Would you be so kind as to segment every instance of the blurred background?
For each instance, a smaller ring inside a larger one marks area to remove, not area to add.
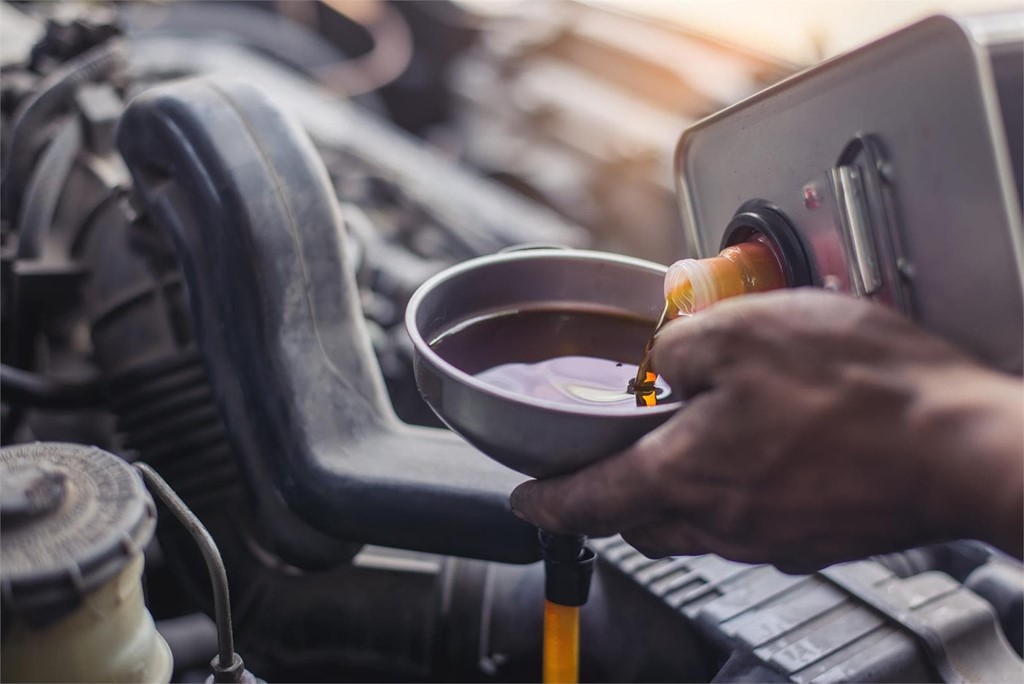
[[[685,126],[801,69],[934,12],[979,12],[1022,6],[1014,0],[860,0],[817,2],[806,0],[751,1],[631,0],[539,2],[507,0],[431,0],[412,2],[373,0],[266,0],[254,2],[163,2],[115,3],[115,10],[127,33],[163,50],[157,58],[150,49],[142,60],[181,73],[201,58],[194,54],[174,55],[169,42],[159,43],[157,37],[186,36],[208,52],[212,43],[252,51],[310,79],[430,145],[451,160],[470,167],[586,228],[596,246],[665,262],[680,250],[671,166],[673,147]],[[35,33],[21,22],[5,18],[4,51],[10,55],[34,41]],[[79,3],[15,3],[37,14],[72,14]]]
[[[685,127],[806,67],[934,12],[971,13],[1021,7],[1017,0],[775,1],[604,0],[551,2],[502,0],[430,0],[407,2],[376,0],[184,1],[131,2],[1,2],[2,123],[7,124],[60,64],[117,35],[128,48],[127,70],[107,79],[117,108],[150,86],[190,75],[213,74],[252,81],[299,118],[321,153],[342,202],[347,230],[356,249],[362,301],[380,363],[400,415],[408,421],[437,425],[411,381],[411,349],[400,322],[409,295],[430,275],[451,263],[523,242],[559,243],[610,250],[669,264],[686,253],[671,168],[676,143]],[[109,189],[67,186],[60,215],[73,222],[87,216]],[[4,238],[12,258],[16,200],[5,202]],[[11,148],[10,126],[4,126],[3,152]]]

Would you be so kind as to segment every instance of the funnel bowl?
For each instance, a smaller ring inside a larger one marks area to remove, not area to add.
[[[415,348],[415,377],[422,396],[444,423],[487,455],[510,468],[533,477],[542,478],[570,472],[623,449],[666,420],[680,405],[677,401],[646,408],[569,405],[523,395],[490,385],[443,359],[430,345],[438,336],[467,321],[492,314],[545,309],[595,313],[650,319],[652,328],[662,308],[665,267],[654,263],[607,253],[578,250],[543,249],[499,254],[469,260],[437,274],[416,291],[407,309],[406,324]]]

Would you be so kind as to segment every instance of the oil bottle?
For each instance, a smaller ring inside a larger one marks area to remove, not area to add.
[[[686,259],[673,263],[667,271],[664,288],[667,312],[666,319],[676,318],[680,315],[691,315],[708,307],[717,301],[744,294],[767,291],[787,286],[783,263],[774,246],[767,237],[757,234],[746,241],[723,249],[717,256],[703,259]]]
[[[635,394],[637,406],[654,405],[656,401],[654,386],[657,376],[651,369],[651,356],[653,349],[654,337],[667,321],[682,316],[692,315],[723,299],[746,294],[779,289],[787,286],[783,260],[773,242],[761,233],[754,233],[745,241],[725,248],[717,256],[703,259],[683,259],[669,266],[664,283],[665,305],[654,332],[647,343],[635,379],[630,382],[627,391]]]

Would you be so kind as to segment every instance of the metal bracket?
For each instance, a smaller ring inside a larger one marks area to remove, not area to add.
[[[892,194],[888,178],[891,173],[876,142],[867,134],[857,134],[842,151],[835,166],[828,171],[829,180],[835,197],[839,215],[839,225],[846,249],[851,282],[856,295],[881,299],[900,310],[908,311],[908,299],[902,291],[902,281],[908,278],[911,270],[902,255],[898,238],[894,231],[896,225]]]
[[[852,261],[851,268],[851,276],[858,295],[867,296],[875,294],[882,286],[882,280],[879,268],[877,252],[873,243],[861,176],[857,168],[849,164],[830,169],[830,176],[838,202],[840,213],[840,221]]]

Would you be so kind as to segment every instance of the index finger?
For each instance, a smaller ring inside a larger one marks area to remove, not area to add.
[[[664,483],[658,482],[661,465],[681,452],[686,452],[689,431],[687,409],[683,409],[666,423],[643,437],[630,448],[570,474],[539,481],[525,482],[512,492],[510,503],[515,515],[546,531],[555,533],[605,536],[655,520],[664,509],[665,503],[659,492],[663,491]]]
[[[744,318],[745,302],[727,300],[695,316],[680,318],[670,322],[656,335],[653,350],[653,369],[667,381],[674,391],[684,398],[691,397],[715,387],[721,371],[737,362],[743,354],[749,352],[749,345],[743,341],[747,338],[748,326]]]

